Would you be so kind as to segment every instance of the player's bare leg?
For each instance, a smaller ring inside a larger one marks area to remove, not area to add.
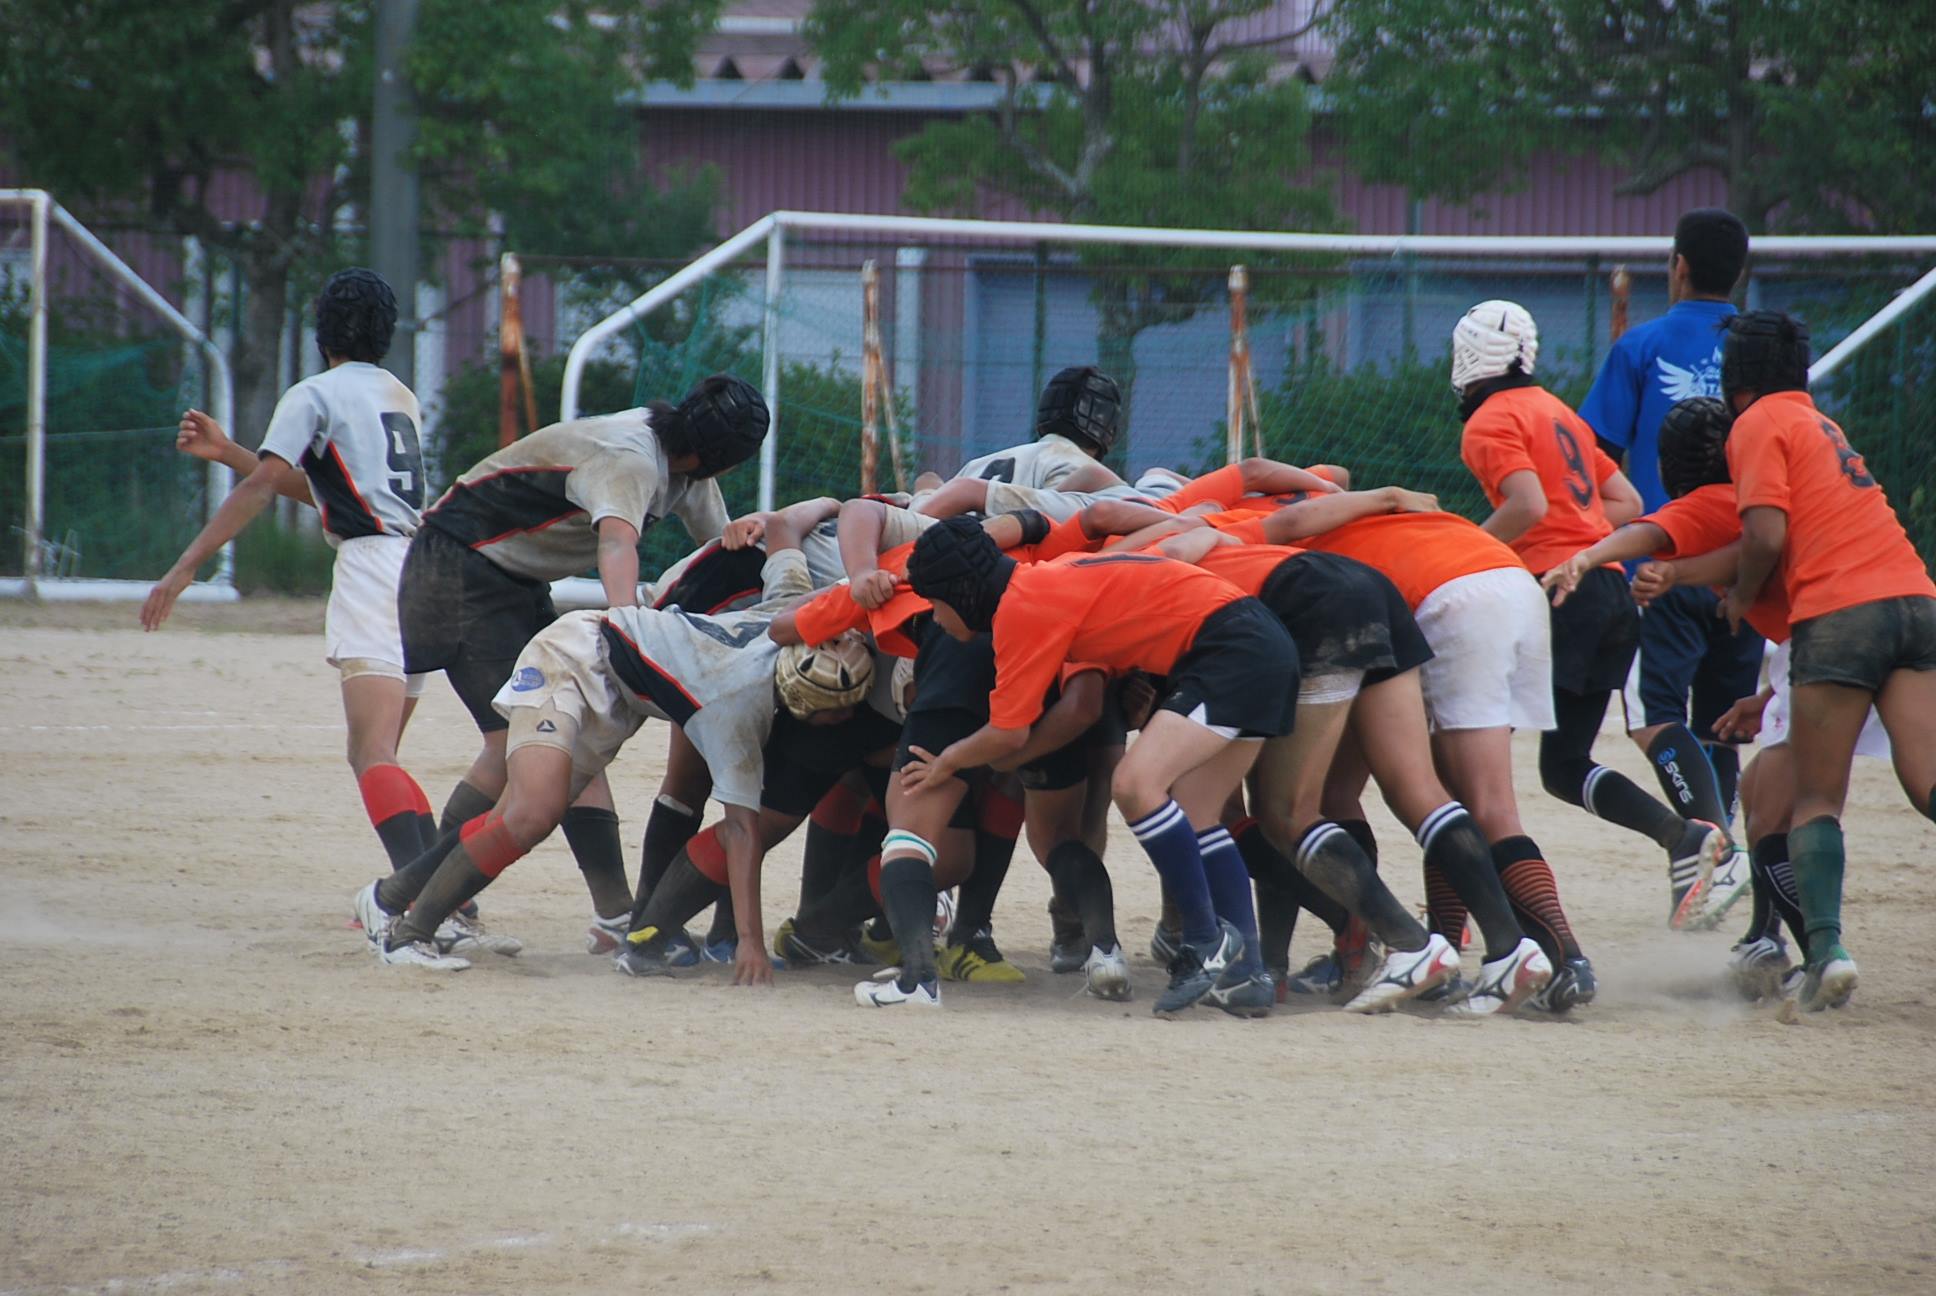
[[[1936,821],[1936,671],[1897,670],[1888,677],[1874,704],[1890,740],[1892,759],[1899,780],[1912,805],[1923,815]]]
[[[1856,969],[1842,943],[1841,903],[1846,857],[1841,823],[1854,753],[1874,697],[1867,690],[1834,683],[1820,682],[1794,685],[1788,747],[1794,755],[1795,799],[1788,848],[1806,923],[1808,972],[1799,997],[1805,1009],[1842,1005],[1855,988]],[[1901,693],[1894,709],[1899,728],[1906,718]]]
[[[404,866],[434,843],[435,835],[429,804],[420,786],[398,762],[398,748],[405,720],[414,701],[406,696],[406,681],[400,676],[358,672],[342,678],[341,690],[348,731],[347,757],[371,821],[395,870]]]

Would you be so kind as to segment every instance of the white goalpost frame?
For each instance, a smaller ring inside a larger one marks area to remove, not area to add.
[[[215,343],[45,191],[36,189],[0,188],[0,205],[27,205],[31,222],[31,274],[28,349],[26,453],[27,494],[23,543],[23,576],[18,579],[0,579],[0,596],[63,601],[144,598],[149,582],[45,577],[40,572],[45,512],[47,313],[48,307],[46,283],[49,224],[57,225],[91,258],[198,349],[208,365],[213,417],[228,429],[233,416],[233,384],[226,356]],[[217,569],[210,582],[194,582],[182,596],[183,601],[232,601],[238,596],[233,586],[234,552],[232,543],[220,550]],[[223,498],[233,485],[233,474],[223,465],[210,463],[207,474],[210,503]]]
[[[772,421],[760,454],[759,508],[773,508],[778,443],[782,422],[777,343],[786,233],[790,231],[980,240],[992,243],[1049,242],[1389,256],[1508,253],[1516,259],[1597,256],[1665,259],[1672,247],[1672,236],[1475,236],[1369,235],[1202,230],[789,211],[781,209],[761,218],[588,329],[570,347],[563,377],[560,420],[575,419],[585,364],[609,338],[765,241],[766,247],[763,390]],[[1909,236],[1765,236],[1754,239],[1754,250],[1763,254],[1936,256],[1936,235]],[[1929,271],[1810,367],[1811,382],[1825,378],[1877,333],[1936,289],[1936,270]]]

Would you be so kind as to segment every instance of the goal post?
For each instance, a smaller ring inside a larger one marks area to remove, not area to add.
[[[24,466],[20,512],[20,576],[0,579],[0,596],[52,599],[114,599],[144,597],[150,582],[132,579],[91,579],[48,570],[51,545],[48,501],[50,317],[60,309],[51,301],[57,270],[85,268],[157,316],[167,330],[185,340],[205,362],[213,416],[227,428],[233,420],[233,386],[227,358],[222,349],[109,247],[42,189],[0,188],[0,212],[25,210],[28,228],[25,264],[28,296],[24,365]],[[183,595],[185,600],[224,601],[235,599],[233,544],[221,549],[212,579],[192,585]],[[222,465],[208,464],[203,488],[210,508],[233,486],[233,474]],[[54,265],[52,235],[60,233],[60,267]]]

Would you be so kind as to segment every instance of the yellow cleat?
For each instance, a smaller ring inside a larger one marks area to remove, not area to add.
[[[900,944],[890,935],[874,935],[872,929],[872,923],[862,929],[862,933],[857,942],[858,949],[875,964],[883,967],[898,966],[902,960]],[[885,923],[880,925],[885,930]]]
[[[991,983],[1018,983],[1025,980],[1023,972],[1003,957],[988,932],[984,929],[964,944],[937,949],[936,955],[941,977],[950,981]]]

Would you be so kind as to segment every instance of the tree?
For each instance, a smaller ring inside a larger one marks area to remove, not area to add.
[[[294,287],[306,289],[329,266],[356,256],[358,238],[339,235],[339,217],[372,204],[364,156],[373,59],[372,0],[177,0],[163,7],[139,0],[0,0],[0,131],[11,167],[93,218],[131,220],[157,231],[192,237],[238,266],[244,290],[234,352],[238,434],[259,436],[274,405],[277,348]],[[461,232],[482,230],[489,207],[533,250],[568,253],[623,245],[635,255],[681,255],[707,235],[710,190],[663,199],[638,179],[634,129],[617,96],[640,75],[689,79],[692,44],[715,23],[720,0],[619,0],[594,6],[584,0],[423,0],[409,62],[422,116],[419,143],[428,206]]]
[[[1015,197],[1034,210],[1078,222],[1243,229],[1322,228],[1336,222],[1327,192],[1294,182],[1308,164],[1309,106],[1301,83],[1277,78],[1268,51],[1303,32],[1240,40],[1231,33],[1240,21],[1273,7],[1265,0],[815,0],[805,32],[823,58],[830,95],[851,96],[870,78],[916,77],[937,66],[970,70],[1001,85],[1001,102],[992,114],[932,123],[899,149],[912,168],[905,198],[916,209],[974,212],[990,192]],[[1142,273],[1102,275],[1097,288],[1100,363],[1130,392],[1135,378],[1133,343],[1139,331],[1192,314],[1229,262],[1216,254],[1133,253],[1123,249],[1091,249],[1089,260],[1138,265]]]
[[[1622,192],[1643,195],[1698,167],[1719,172],[1728,184],[1728,204],[1755,230],[1888,232],[1927,229],[1936,217],[1936,26],[1922,7],[1893,0],[1730,0],[1724,3],[1638,0],[1340,0],[1327,21],[1337,60],[1324,88],[1338,108],[1354,167],[1368,179],[1404,184],[1414,192],[1460,202],[1498,183],[1523,183],[1535,151],[1597,149],[1626,166]]]

